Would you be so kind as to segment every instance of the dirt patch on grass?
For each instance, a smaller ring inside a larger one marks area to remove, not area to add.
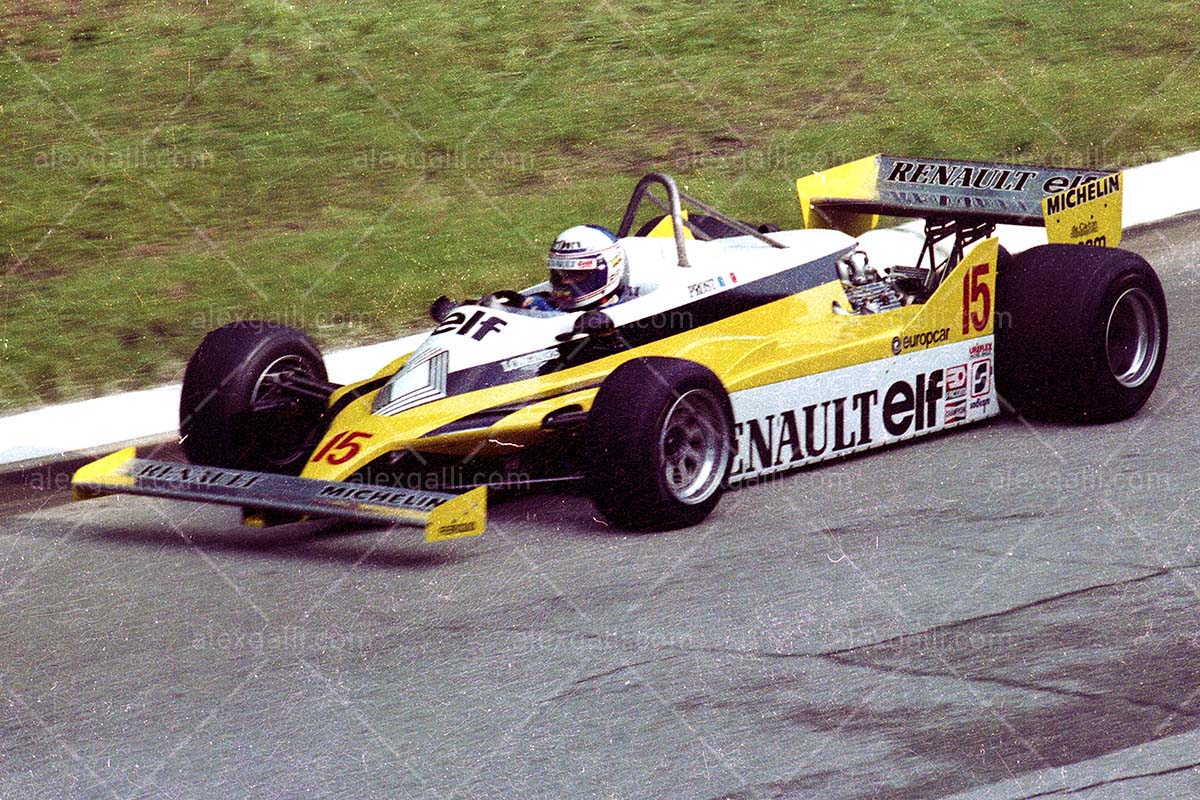
[[[120,9],[99,7],[84,8],[81,0],[12,0],[4,6],[0,6],[0,43],[19,46],[32,44],[38,38],[39,32],[52,34],[52,38],[62,41],[65,33],[65,40],[76,46],[96,43],[104,37],[102,25],[97,24],[97,20],[108,20]],[[44,63],[57,63],[61,57],[61,51],[46,47],[39,47],[22,55],[28,60]],[[76,29],[79,20],[86,15],[87,23]]]
[[[12,253],[0,257],[0,276],[18,277],[33,281],[50,279],[60,277],[67,274],[67,270],[36,255],[23,259]]]
[[[57,21],[69,17],[76,16],[80,13],[82,4],[81,0],[65,0],[58,2],[51,0],[14,0],[4,17],[9,24],[17,24],[21,23],[32,24],[47,21]]]
[[[38,48],[31,51],[26,54],[26,60],[39,63],[57,63],[62,57],[61,51],[50,48]]]
[[[101,40],[103,33],[97,26],[89,25],[81,28],[72,33],[69,37],[70,41],[76,44],[85,45],[95,43]]]

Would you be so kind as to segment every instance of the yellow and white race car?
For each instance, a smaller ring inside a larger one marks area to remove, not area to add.
[[[1122,177],[1119,173],[876,155],[797,180],[804,230],[749,226],[681,193],[669,176],[653,173],[638,182],[616,233],[627,261],[630,298],[609,308],[531,315],[520,305],[547,284],[456,305],[443,301],[431,309],[436,324],[416,349],[356,384],[329,384],[318,348],[301,332],[266,322],[238,322],[210,332],[189,362],[182,391],[180,430],[188,464],[143,460],[127,449],[81,468],[72,482],[77,498],[122,492],[238,505],[251,525],[327,516],[422,526],[429,541],[479,534],[485,527],[487,488],[566,480],[582,481],[604,517],[623,529],[670,529],[704,521],[727,487],[824,460],[987,419],[1001,412],[1000,396],[1025,416],[1087,422],[1120,420],[1139,411],[1156,385],[1167,346],[1167,311],[1159,279],[1142,257],[1120,249]],[[1012,255],[1000,244],[1010,226],[1044,226],[1050,243]],[[924,219],[923,228],[879,229],[880,214]]]

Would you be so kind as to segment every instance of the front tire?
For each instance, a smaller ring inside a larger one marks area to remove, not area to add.
[[[653,357],[630,360],[614,370],[602,384],[589,413],[585,449],[590,494],[604,517],[621,528],[637,530],[670,530],[699,524],[713,511],[725,489],[734,448],[732,411],[727,392],[713,372],[698,364],[678,359]]]
[[[278,388],[278,379],[287,372],[297,372],[316,381],[327,382],[326,368],[319,350],[304,333],[270,322],[238,321],[209,332],[190,359],[185,372],[180,403],[180,430],[184,454],[194,464],[290,474],[299,473],[318,434],[325,403],[313,397],[287,395]]]
[[[1161,373],[1167,342],[1167,309],[1161,283],[1145,259],[1126,250],[1069,245],[1046,245],[1017,254],[997,275],[996,355],[997,389],[1019,414],[1040,419],[1069,422],[1111,422],[1135,415],[1150,397]]]

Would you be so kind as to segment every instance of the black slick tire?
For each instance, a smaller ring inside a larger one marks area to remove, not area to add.
[[[719,379],[705,366],[679,359],[652,357],[631,360],[617,367],[602,384],[589,413],[584,443],[589,493],[604,517],[618,527],[633,530],[670,530],[699,524],[713,511],[725,489],[734,448],[732,411],[728,395]]]
[[[1017,413],[1031,418],[1064,422],[1112,422],[1137,414],[1153,392],[1161,371],[1167,344],[1167,309],[1161,283],[1151,266],[1139,255],[1120,249],[1067,245],[1045,245],[1022,252],[1007,262],[997,275],[996,350],[996,388]]]
[[[185,372],[180,403],[180,430],[184,454],[195,464],[291,474],[299,473],[318,434],[325,403],[312,397],[270,397],[274,377],[285,371],[300,371],[306,376],[323,382],[328,380],[323,360],[315,344],[303,333],[271,322],[238,321],[209,332],[190,359]],[[266,404],[271,410],[259,410]]]

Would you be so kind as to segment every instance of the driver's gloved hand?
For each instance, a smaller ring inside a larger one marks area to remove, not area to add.
[[[460,304],[445,295],[441,295],[432,302],[430,309],[430,316],[436,322],[441,322]]]
[[[602,311],[592,310],[584,313],[577,317],[573,326],[573,334],[585,334],[606,339],[614,334],[615,326],[609,315]]]

